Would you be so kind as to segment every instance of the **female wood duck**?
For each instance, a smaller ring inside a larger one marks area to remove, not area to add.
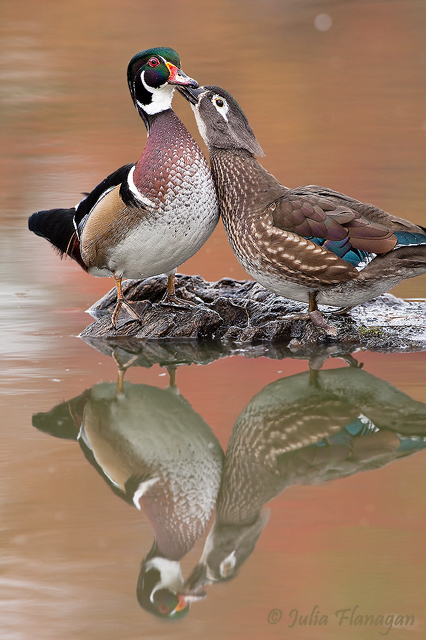
[[[403,279],[426,273],[426,229],[391,215],[370,204],[366,204],[330,189],[312,185],[289,189],[282,185],[256,161],[254,155],[263,153],[244,114],[232,96],[214,85],[196,89],[182,86],[179,90],[192,105],[200,132],[209,149],[212,174],[217,188],[221,212],[229,240],[238,260],[249,274],[268,289],[279,295],[309,304],[309,315],[315,324],[331,329],[318,310],[317,304],[345,307],[353,307],[384,293]]]
[[[346,477],[362,471],[377,469],[398,459],[422,450],[426,447],[426,404],[414,400],[388,383],[355,366],[324,371],[312,370],[278,380],[268,385],[253,397],[236,420],[226,453],[223,475],[217,502],[215,522],[207,538],[201,559],[185,583],[189,590],[196,590],[208,583],[221,582],[233,578],[252,552],[269,516],[262,507],[286,488],[294,484],[317,485],[323,482]]]
[[[123,278],[144,278],[164,273],[168,275],[168,302],[177,302],[174,290],[174,276],[177,267],[193,255],[210,236],[218,220],[219,213],[215,189],[208,166],[200,149],[171,107],[174,88],[178,85],[199,85],[181,71],[178,54],[170,48],[153,48],[139,53],[133,57],[128,66],[128,83],[135,106],[148,131],[148,139],[139,161],[122,167],[107,177],[74,208],[43,211],[33,214],[29,220],[29,230],[47,239],[58,249],[61,255],[70,255],[83,269],[96,276],[113,276],[117,290],[117,303],[111,319],[114,327],[122,305],[133,319],[139,319],[138,315],[124,299],[121,284]]]

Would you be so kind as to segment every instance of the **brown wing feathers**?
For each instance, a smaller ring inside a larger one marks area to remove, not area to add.
[[[350,245],[358,250],[381,254],[390,251],[397,244],[397,239],[393,232],[381,224],[370,221],[351,208],[336,204],[326,198],[312,195],[295,196],[288,194],[273,203],[270,208],[274,225],[282,230],[294,232],[306,238],[316,237],[331,241],[339,241],[347,237]]]

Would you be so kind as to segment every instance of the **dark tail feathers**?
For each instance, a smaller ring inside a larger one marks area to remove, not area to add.
[[[84,270],[88,270],[81,257],[79,241],[74,226],[74,222],[75,208],[71,209],[55,209],[36,212],[30,216],[28,225],[30,230],[37,235],[46,239],[56,248],[62,257],[64,254],[68,255],[76,261]]]

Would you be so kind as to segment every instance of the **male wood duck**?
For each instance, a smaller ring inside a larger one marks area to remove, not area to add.
[[[223,463],[223,451],[212,430],[175,387],[160,389],[147,385],[119,382],[118,388],[114,383],[100,383],[73,399],[56,407],[49,412],[33,415],[33,425],[58,437],[77,438],[88,460],[118,496],[144,513],[153,530],[155,538],[151,549],[142,562],[137,588],[137,600],[145,610],[159,617],[177,620],[187,615],[191,604],[205,597],[205,593],[195,592],[185,587],[179,562],[191,549],[204,532],[214,509],[219,488]]]
[[[128,83],[135,106],[148,131],[148,139],[138,163],[125,165],[107,177],[75,207],[70,209],[56,209],[34,213],[29,220],[29,229],[50,241],[62,255],[69,255],[85,270],[96,276],[114,276],[117,292],[117,303],[111,319],[115,327],[121,305],[135,320],[140,317],[124,299],[121,284],[123,278],[144,278],[165,273],[168,277],[168,291],[167,302],[177,302],[174,289],[174,276],[177,267],[192,256],[210,236],[218,220],[219,213],[215,189],[208,166],[200,149],[171,107],[174,88],[178,85],[199,85],[181,71],[178,53],[169,48],[153,48],[139,53],[132,58],[127,70]]]
[[[391,215],[370,204],[366,204],[330,189],[312,185],[289,189],[281,184],[257,162],[253,155],[263,153],[243,112],[233,97],[218,86],[205,86],[198,89],[183,87],[178,89],[192,105],[200,132],[209,149],[211,168],[219,198],[221,213],[230,243],[238,260],[251,276],[274,293],[309,304],[309,315],[314,323],[334,332],[317,308],[318,304],[349,308],[371,299],[387,291],[403,279],[426,273],[426,229]]]

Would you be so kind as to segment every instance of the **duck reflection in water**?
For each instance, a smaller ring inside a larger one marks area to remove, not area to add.
[[[219,488],[223,462],[223,452],[218,441],[209,427],[174,386],[174,375],[172,371],[170,388],[162,389],[123,381],[124,367],[120,367],[118,385],[107,383],[98,384],[72,400],[56,407],[49,412],[34,415],[32,424],[39,429],[60,437],[77,438],[87,458],[117,494],[143,512],[153,528],[155,537],[153,546],[143,561],[137,585],[137,599],[144,609],[160,617],[175,620],[184,617],[188,612],[191,603],[204,597],[206,593],[193,591],[184,587],[180,566],[180,561],[190,550],[205,530],[214,508]]]
[[[99,384],[70,401],[33,417],[33,425],[58,437],[77,438],[87,458],[120,497],[144,512],[154,531],[154,544],[142,563],[136,595],[142,607],[160,617],[176,620],[187,614],[191,603],[206,596],[202,586],[231,579],[253,551],[269,516],[263,506],[292,484],[316,484],[345,477],[361,471],[377,469],[397,459],[419,451],[426,446],[426,404],[415,401],[389,384],[362,370],[351,356],[344,357],[351,366],[325,371],[320,370],[328,352],[311,359],[310,371],[280,379],[267,386],[251,399],[235,423],[224,461],[222,449],[210,428],[177,391],[172,367],[170,388],[164,390],[123,381],[125,369],[142,361],[142,366],[202,358],[170,344],[168,353],[162,348],[147,359],[133,344],[125,348],[112,347],[107,343],[95,347],[114,356],[119,368],[118,384]],[[205,531],[216,502],[216,516],[199,562],[184,584],[179,563]],[[216,359],[209,353],[206,358]]]
[[[361,471],[377,469],[388,463],[426,447],[426,404],[415,401],[389,384],[354,366],[325,371],[313,370],[281,379],[267,386],[248,403],[236,421],[225,457],[224,470],[216,508],[216,518],[206,541],[202,557],[185,584],[188,589],[196,591],[206,584],[224,581],[234,577],[241,566],[253,551],[267,520],[267,512],[262,507],[285,489],[294,484],[308,485],[345,477]]]

